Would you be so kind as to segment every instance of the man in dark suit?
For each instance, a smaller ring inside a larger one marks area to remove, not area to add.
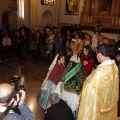
[[[65,103],[67,102],[65,102],[58,97],[60,96],[56,93],[52,93],[50,96],[49,101],[48,108],[45,114],[44,120],[75,120],[71,110],[70,107]]]

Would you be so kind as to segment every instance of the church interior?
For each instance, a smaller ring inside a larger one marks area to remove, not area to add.
[[[39,44],[39,36],[40,32],[45,30],[47,27],[55,29],[61,29],[61,35],[68,30],[74,30],[76,29],[80,31],[80,38],[83,39],[85,34],[89,34],[92,37],[95,31],[99,31],[100,34],[109,39],[109,44],[114,47],[115,50],[120,50],[120,0],[1,0],[0,9],[0,17],[1,15],[0,24],[0,83],[10,83],[11,77],[15,75],[21,76],[18,82],[18,86],[23,85],[25,86],[26,96],[26,102],[31,111],[33,112],[37,120],[44,120],[44,110],[40,108],[37,102],[37,96],[43,82],[47,75],[48,69],[54,58],[56,53],[54,52],[52,56],[48,54],[49,59],[46,58],[46,54],[43,47],[42,52]],[[20,32],[24,29],[27,36],[21,38],[25,39],[28,38],[26,42],[22,43],[19,39],[14,37],[15,34],[20,31]],[[3,34],[8,36],[11,40],[10,45],[6,45],[2,42]],[[33,29],[36,34],[36,46],[31,46],[31,44],[35,42],[30,39],[35,38],[30,34]],[[120,120],[120,113],[118,114],[118,120]],[[118,108],[120,112],[120,104]],[[42,53],[44,54],[42,57]],[[120,60],[119,65],[120,67]],[[27,42],[27,47],[26,45]]]

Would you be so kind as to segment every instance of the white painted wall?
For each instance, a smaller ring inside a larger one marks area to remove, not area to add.
[[[30,27],[30,6],[29,8],[30,4],[30,0],[25,0],[25,7],[24,12],[25,10],[25,16],[24,20],[20,21],[18,16],[17,18],[17,22],[15,21],[14,21],[14,20],[12,16],[10,14],[9,17],[9,28],[12,29],[13,29],[14,26],[13,24],[16,24],[17,23],[18,25],[15,25],[16,27],[17,26],[18,29],[23,23],[23,21],[26,25],[26,26]],[[2,15],[3,11],[8,10],[9,10],[8,7],[9,0],[0,0],[2,4],[0,4],[0,29],[4,28],[3,27],[2,24]],[[16,22],[16,23],[15,23],[14,22]]]
[[[77,15],[65,15],[65,6],[66,2],[65,4],[66,0],[61,0],[61,5],[60,9],[61,7],[60,12],[60,19],[59,23],[65,23],[69,24],[67,23],[72,24],[79,24],[80,22],[80,15],[84,6],[84,0],[79,0],[79,6],[78,4],[79,8],[78,7],[79,11],[79,14]]]
[[[53,25],[56,25],[57,27],[57,22],[61,23],[72,24],[79,24],[80,22],[80,15],[84,6],[84,1],[86,0],[79,0],[79,6],[78,4],[79,8],[78,7],[79,11],[79,14],[77,15],[65,15],[65,4],[66,0],[61,0],[59,1],[61,2],[57,2],[60,0],[55,0],[57,1],[56,2],[56,5],[52,7],[49,7],[41,5],[40,0],[39,0],[38,7],[38,23],[40,26],[44,26],[44,25],[41,20],[41,18],[44,12],[46,11],[50,11],[52,13],[53,17]],[[60,15],[57,15],[57,14],[59,10],[57,9],[60,9]],[[44,23],[48,21],[49,17],[47,18],[46,16],[46,21],[44,21]],[[57,3],[61,3],[59,4],[57,4]],[[60,7],[57,6],[60,5]],[[59,16],[59,20],[58,18]]]
[[[55,6],[50,7],[41,5],[41,0],[38,0],[38,26],[42,27],[46,24],[44,23],[48,23],[49,20],[49,24],[50,23],[56,26],[57,26],[58,23],[74,24],[79,24],[80,22],[80,15],[84,6],[84,1],[86,0],[79,0],[79,6],[78,4],[79,8],[78,7],[79,11],[79,14],[77,15],[65,15],[65,4],[66,0],[56,0]],[[48,15],[44,16],[44,22],[41,20],[43,20],[42,18],[45,12],[46,11],[47,11],[51,12],[53,19],[54,20],[51,20],[50,15],[46,16]]]
[[[45,22],[47,23],[48,22],[49,15],[48,18],[46,18],[46,21],[44,21],[44,23],[43,24],[41,19],[45,11],[48,11],[51,12],[52,15],[53,17],[53,23],[52,23],[54,25],[56,24],[56,6],[48,7],[48,6],[43,6],[43,5],[41,5],[41,2],[40,2],[41,0],[39,0],[39,3],[38,3],[38,25],[43,27],[44,26]],[[45,19],[44,19],[45,20]],[[51,22],[51,21],[50,22]],[[51,24],[51,23],[50,23]]]
[[[79,14],[77,15],[65,15],[65,1],[67,0],[56,0],[56,2],[55,6],[50,7],[41,5],[40,1],[42,0],[38,0],[38,14],[36,19],[39,21],[36,21],[39,27],[40,26],[44,26],[45,22],[47,23],[49,21],[49,22],[52,22],[53,25],[57,26],[57,23],[75,24],[79,24],[80,20],[80,14],[83,8],[84,4],[84,0],[78,0],[80,1],[79,4]],[[26,25],[26,26],[30,28],[31,26],[31,19],[30,21],[31,16],[30,13],[31,15],[30,11],[31,7],[30,4],[30,0],[25,0],[25,17],[24,21]],[[1,3],[0,6],[0,16],[2,16],[2,12],[5,10],[8,10],[8,4],[9,0],[1,0],[2,5]],[[50,16],[48,14],[48,17],[46,17],[46,22],[44,18],[44,22],[43,24],[41,19],[45,11],[47,11],[51,12],[53,18],[52,18],[53,20],[48,21],[50,20],[49,19]],[[0,30],[2,27],[2,22],[0,18]],[[19,23],[19,18],[17,22],[18,23],[18,27],[23,23]],[[12,27],[12,23],[10,20],[10,24]]]
[[[51,12],[49,11],[45,11],[42,16],[41,19],[42,26],[46,26],[46,23],[49,23],[54,24],[53,20],[53,16]]]

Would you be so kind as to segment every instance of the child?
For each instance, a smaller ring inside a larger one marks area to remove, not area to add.
[[[61,81],[63,72],[64,72],[65,68],[64,63],[65,65],[65,56],[63,55],[59,55],[57,59],[57,61],[52,70],[50,73],[48,71],[49,75],[47,77],[47,81],[43,82],[42,86],[38,95],[38,102],[41,108],[43,108],[45,111],[47,108],[47,107],[49,99],[48,99],[50,94],[54,91],[58,83],[59,82]]]

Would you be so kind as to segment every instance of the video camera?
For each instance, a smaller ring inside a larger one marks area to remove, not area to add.
[[[16,76],[12,76],[10,80],[10,84],[14,87],[15,91],[15,93],[14,97],[16,101],[17,97],[16,95],[19,94],[20,99],[21,98],[22,94],[20,91],[20,90],[24,90],[25,92],[25,87],[22,85],[18,87],[17,88],[18,84],[19,79],[20,81],[20,76],[14,75]]]

